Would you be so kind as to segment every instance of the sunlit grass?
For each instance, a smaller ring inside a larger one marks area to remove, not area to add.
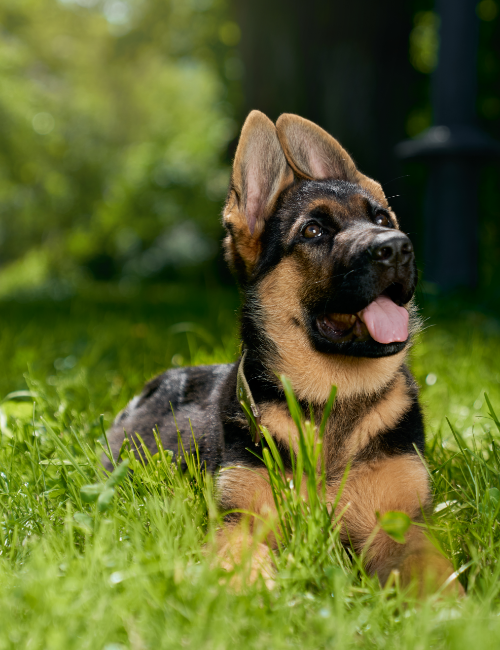
[[[102,428],[151,375],[172,364],[232,361],[236,356],[234,295],[222,293],[209,302],[201,293],[188,304],[124,305],[96,303],[3,305],[0,344],[2,401],[0,408],[0,648],[202,648],[267,647],[494,648],[500,643],[499,592],[500,431],[483,393],[488,393],[492,409],[500,412],[500,378],[496,355],[500,342],[493,320],[474,315],[453,326],[443,321],[425,331],[413,353],[413,367],[421,385],[429,426],[428,457],[437,507],[432,531],[451,558],[470,594],[463,602],[430,599],[416,608],[393,586],[383,591],[338,544],[337,532],[326,524],[328,514],[321,499],[304,501],[295,486],[284,480],[270,442],[264,455],[278,500],[280,540],[275,588],[269,592],[261,581],[236,593],[228,586],[230,579],[215,563],[210,542],[220,521],[214,505],[213,484],[194,458],[183,476],[165,449],[145,465],[146,451],[124,448],[123,457],[130,464],[108,478],[98,464],[106,445]],[[303,423],[303,467],[317,463],[312,425]],[[310,495],[317,493],[316,473],[306,471]],[[424,383],[430,373],[436,375],[436,382]]]

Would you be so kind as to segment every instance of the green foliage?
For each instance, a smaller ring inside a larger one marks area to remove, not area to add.
[[[227,23],[225,0],[128,0],[106,1],[8,0],[0,6],[2,33],[0,48],[0,248],[3,272],[2,292],[4,296],[24,286],[63,296],[84,278],[123,279],[123,287],[211,258],[217,250],[213,240],[219,237],[218,215],[228,182],[228,169],[223,163],[227,142],[234,136],[236,127],[228,100],[236,97],[222,72],[225,60],[233,53],[235,43],[225,35],[234,23]]]
[[[414,17],[414,26],[410,35],[410,61],[414,68],[420,72],[428,74],[433,71],[437,65],[438,57],[438,41],[439,17],[434,11],[418,11]]]
[[[115,494],[115,487],[121,483],[126,476],[128,468],[130,463],[129,459],[125,459],[112,473],[105,483],[98,483],[82,486],[80,489],[80,495],[83,502],[88,503],[92,503],[97,502],[97,508],[101,513],[109,509],[113,501]]]
[[[278,566],[282,567],[281,576],[288,584],[316,590],[329,588],[333,571],[340,569],[346,574],[353,569],[339,541],[339,528],[335,526],[340,513],[332,514],[337,504],[328,505],[325,499],[326,475],[322,459],[323,437],[327,419],[334,402],[336,391],[334,386],[318,428],[311,419],[306,421],[287,377],[281,376],[290,412],[298,432],[298,453],[290,452],[292,466],[291,476],[286,473],[281,456],[272,437],[266,427],[260,426],[265,444],[261,457],[267,469],[278,518],[273,522],[273,531],[278,541]]]
[[[381,529],[385,531],[392,539],[401,544],[405,544],[405,535],[411,525],[411,520],[405,513],[397,511],[389,511],[378,517],[378,521]]]
[[[356,558],[346,556],[321,498],[322,483],[314,470],[320,457],[321,424],[307,423],[285,381],[289,405],[302,434],[292,485],[286,480],[271,437],[263,452],[275,493],[283,536],[276,557],[278,569],[275,588],[270,592],[260,581],[236,593],[227,585],[231,577],[217,566],[211,549],[213,537],[220,520],[214,506],[213,486],[196,457],[189,457],[188,472],[182,475],[168,450],[161,448],[153,456],[145,447],[124,445],[118,468],[108,475],[99,464],[107,448],[103,432],[114,415],[150,376],[169,364],[171,360],[197,363],[233,361],[237,347],[233,334],[235,295],[192,293],[183,301],[172,289],[169,302],[122,304],[105,299],[101,302],[3,303],[0,339],[1,391],[6,396],[0,407],[0,648],[150,648],[218,648],[247,647],[438,648],[497,647],[500,641],[499,606],[500,509],[498,408],[500,392],[495,355],[500,339],[491,322],[485,332],[477,314],[474,328],[465,317],[460,323],[444,320],[424,332],[413,357],[429,421],[428,458],[437,509],[430,530],[451,559],[469,595],[462,603],[431,598],[415,609],[394,583],[383,589],[363,572]],[[392,536],[404,535],[406,522],[399,512],[383,515],[378,522]],[[97,500],[108,490],[114,493],[102,509]],[[305,499],[299,487],[300,464],[304,470]],[[21,376],[29,363],[28,389]],[[480,409],[472,407],[482,389]],[[466,417],[459,410],[460,404],[471,410]],[[234,571],[244,579],[246,567]],[[424,382],[434,372],[437,382]]]

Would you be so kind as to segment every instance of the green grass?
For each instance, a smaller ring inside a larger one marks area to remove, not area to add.
[[[469,594],[463,602],[431,599],[416,607],[395,587],[382,591],[339,547],[335,529],[326,527],[321,501],[305,504],[290,493],[280,505],[285,537],[277,555],[278,571],[275,590],[268,591],[261,581],[236,594],[229,586],[230,577],[215,565],[210,543],[220,519],[214,507],[212,483],[193,460],[185,476],[161,454],[146,466],[130,456],[135,473],[107,481],[97,462],[105,445],[102,430],[147,378],[173,364],[232,361],[237,353],[235,322],[236,294],[220,290],[187,294],[185,288],[171,287],[164,293],[154,292],[141,302],[123,302],[113,293],[60,303],[2,303],[0,339],[0,428],[0,648],[117,650],[121,648],[361,648],[497,648],[500,643],[500,448],[500,430],[490,416],[484,392],[500,414],[500,326],[495,318],[471,311],[435,314],[412,352],[412,367],[421,386],[428,424],[428,456],[438,508],[432,532],[452,559]],[[270,449],[265,458],[275,479],[279,476]],[[305,445],[305,462],[316,450]]]

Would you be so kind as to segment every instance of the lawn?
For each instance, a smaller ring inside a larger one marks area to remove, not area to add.
[[[122,648],[374,648],[497,648],[500,644],[500,448],[500,424],[492,418],[486,395],[500,416],[500,321],[486,309],[464,308],[463,302],[424,302],[425,328],[412,351],[412,368],[421,386],[428,431],[427,457],[434,484],[436,513],[431,532],[451,558],[469,595],[462,601],[433,597],[417,606],[394,585],[383,590],[340,550],[335,530],[307,525],[278,552],[276,587],[270,591],[260,582],[236,592],[229,583],[232,577],[215,565],[210,543],[220,518],[214,507],[212,484],[193,459],[187,474],[181,475],[165,452],[144,468],[136,455],[128,458],[135,473],[116,470],[108,481],[96,462],[106,445],[103,430],[149,377],[172,365],[233,361],[237,356],[236,293],[222,289],[188,291],[184,286],[154,287],[132,302],[112,287],[60,302],[1,302],[0,359],[0,589],[0,648],[118,650]],[[245,566],[235,578],[245,579]]]

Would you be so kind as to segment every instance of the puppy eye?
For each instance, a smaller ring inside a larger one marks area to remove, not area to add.
[[[380,212],[375,215],[374,222],[376,225],[384,227],[389,227],[392,225],[389,219],[385,214]]]
[[[316,223],[310,223],[303,229],[302,233],[303,237],[310,239],[314,238],[319,237],[323,234],[322,228]]]

